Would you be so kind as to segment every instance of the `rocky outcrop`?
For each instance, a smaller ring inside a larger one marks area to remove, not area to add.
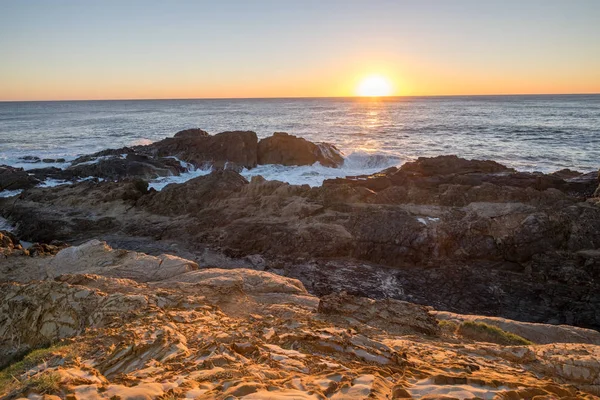
[[[32,188],[41,182],[21,168],[16,168],[5,165],[0,165],[0,192],[6,190],[11,191]]]
[[[179,132],[173,137],[145,146],[136,147],[136,152],[160,157],[176,157],[181,160],[191,163],[198,167],[210,166],[215,163],[232,163],[242,167],[249,168],[255,167],[257,163],[257,137],[255,132],[247,131],[234,131],[218,133],[212,136],[203,131],[194,129]]]
[[[317,162],[326,167],[338,167],[342,165],[344,160],[340,152],[335,146],[326,143],[316,144],[301,138],[282,132],[275,132],[273,136],[262,139],[258,142],[258,164],[302,165],[311,165]]]

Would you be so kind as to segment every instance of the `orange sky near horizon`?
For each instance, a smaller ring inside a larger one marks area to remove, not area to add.
[[[600,2],[581,0],[570,3],[552,0],[508,1],[483,3],[472,0],[458,0],[451,6],[435,0],[388,2],[381,0],[369,5],[359,1],[306,2],[304,6],[260,0],[251,5],[237,0],[228,0],[221,5],[182,1],[175,7],[164,2],[131,0],[125,4],[111,0],[100,3],[83,3],[67,0],[53,4],[33,0],[32,5],[0,0],[0,101],[43,100],[210,98],[321,97],[355,96],[361,81],[371,75],[381,75],[391,82],[393,96],[600,93],[600,53],[596,50],[600,27],[592,17],[600,8]]]

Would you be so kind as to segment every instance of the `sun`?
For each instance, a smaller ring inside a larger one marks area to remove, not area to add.
[[[377,75],[373,75],[365,78],[361,81],[357,88],[357,93],[359,96],[370,97],[374,97],[387,96],[391,95],[393,90],[392,85],[388,79],[383,76]]]

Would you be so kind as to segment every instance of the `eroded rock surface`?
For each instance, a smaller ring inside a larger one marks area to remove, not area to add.
[[[44,259],[47,267],[61,260],[75,262],[69,273],[49,280],[2,284],[0,295],[0,352],[2,361],[52,341],[54,347],[10,370],[13,375],[0,389],[3,398],[96,399],[232,398],[253,399],[278,398],[375,398],[442,398],[527,399],[532,398],[591,399],[600,394],[600,345],[564,342],[524,346],[504,346],[470,340],[441,330],[430,308],[394,300],[376,301],[340,293],[319,299],[307,293],[301,282],[262,271],[209,269],[186,272],[150,283],[129,279],[82,273],[106,256],[141,262],[123,264],[123,275],[134,275],[145,262],[152,271],[154,259],[137,253],[105,248],[93,242]],[[541,325],[536,328],[541,333],[554,327]]]

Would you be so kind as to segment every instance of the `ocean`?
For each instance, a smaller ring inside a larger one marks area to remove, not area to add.
[[[600,95],[522,95],[509,96],[402,97],[379,99],[353,98],[144,100],[104,101],[0,102],[0,164],[32,168],[49,165],[25,163],[18,158],[25,156],[72,159],[80,155],[105,149],[153,142],[172,135],[182,129],[198,127],[212,134],[228,130],[254,130],[261,138],[280,130],[316,142],[331,142],[342,150],[346,157],[345,165],[340,169],[326,168],[318,165],[301,167],[263,166],[242,173],[248,177],[259,173],[266,178],[302,184],[319,185],[325,178],[370,173],[420,157],[452,154],[471,159],[491,159],[520,170],[548,172],[568,168],[586,172],[600,168]],[[183,181],[209,171],[192,171],[184,176],[165,179],[152,183],[158,189],[173,181]],[[64,167],[69,164],[49,164]]]

